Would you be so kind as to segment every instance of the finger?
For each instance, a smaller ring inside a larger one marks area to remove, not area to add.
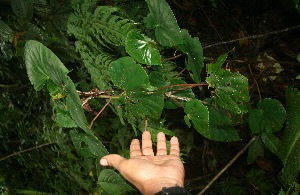
[[[165,134],[163,132],[159,132],[157,135],[157,149],[156,156],[167,155],[166,139]]]
[[[130,146],[130,158],[132,158],[136,156],[140,156],[142,155],[140,145],[140,143],[138,139],[133,139]]]
[[[116,154],[111,154],[106,156],[105,156],[101,158],[100,163],[103,166],[112,166],[118,170],[119,170],[120,166],[121,163],[126,159],[121,156]]]
[[[145,131],[142,135],[142,151],[143,155],[150,156],[154,156],[153,147],[152,149],[152,144],[151,135],[149,131]]]
[[[180,157],[180,151],[179,142],[177,137],[173,136],[170,141],[170,153],[171,155],[175,155],[179,157]]]

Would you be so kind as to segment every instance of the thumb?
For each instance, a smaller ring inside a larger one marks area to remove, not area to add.
[[[119,155],[115,154],[110,154],[105,156],[100,159],[100,164],[103,166],[112,166],[117,169],[119,170],[120,165],[125,159],[125,158]]]

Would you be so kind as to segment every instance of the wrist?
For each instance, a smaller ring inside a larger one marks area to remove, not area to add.
[[[164,188],[174,187],[176,186],[180,187],[184,187],[183,182],[178,181],[174,179],[166,178],[158,178],[160,179],[155,179],[155,181],[152,181],[150,180],[144,183],[144,184],[140,190],[141,191],[143,195],[151,195],[155,194],[159,192]]]

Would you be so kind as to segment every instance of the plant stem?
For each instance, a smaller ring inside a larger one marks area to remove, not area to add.
[[[198,195],[201,195],[205,193],[219,177],[234,163],[248,148],[255,140],[257,138],[256,136],[252,138],[234,157],[218,174],[203,188],[201,192],[198,193]]]
[[[109,101],[106,103],[98,113],[95,118],[91,121],[91,123],[89,127],[91,129],[95,120],[97,119],[107,106],[108,106],[112,99],[112,97],[110,97]]]
[[[54,142],[50,142],[46,143],[33,147],[27,149],[17,152],[15,152],[11,154],[0,159],[0,161],[2,161],[6,159],[22,153],[27,152],[31,150],[37,149],[51,144],[54,144]]]

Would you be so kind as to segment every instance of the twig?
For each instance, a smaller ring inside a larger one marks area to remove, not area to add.
[[[298,28],[300,28],[300,25],[296,25],[298,26],[295,26],[287,28],[277,31],[273,31],[268,33],[257,35],[249,36],[241,38],[228,41],[221,42],[205,46],[203,46],[203,49],[208,49],[206,48],[214,47],[220,45],[228,44],[237,42],[242,40],[251,39],[257,39],[267,36],[274,35],[286,32],[297,29]]]
[[[95,118],[91,121],[91,123],[89,127],[91,129],[95,120],[97,119],[107,106],[108,106],[112,99],[112,97],[110,97],[109,100],[102,108],[98,113]]]
[[[12,84],[10,85],[0,84],[0,87],[3,88],[13,88],[19,86],[19,84]]]
[[[185,67],[184,69],[179,72],[176,76],[175,79],[179,77],[186,69]]]
[[[47,142],[49,143],[45,143],[41,145],[30,148],[17,152],[15,152],[11,154],[0,159],[0,161],[2,161],[13,156],[26,152],[30,151],[31,150],[37,149],[51,144],[54,144],[54,142]]]
[[[182,54],[181,54],[168,58],[163,59],[162,61],[167,61],[176,59],[182,56]]]
[[[165,86],[158,89],[155,91],[160,91],[166,89],[176,87],[183,87],[183,89],[176,89],[179,90],[186,90],[186,89],[195,87],[200,86],[206,86],[209,84],[205,83],[201,83],[199,84],[177,84]]]
[[[201,195],[205,193],[219,177],[234,163],[248,148],[255,140],[257,138],[256,136],[254,137],[243,147],[229,163],[214,177],[205,187],[206,188],[203,188],[201,192],[198,193],[198,195]]]

